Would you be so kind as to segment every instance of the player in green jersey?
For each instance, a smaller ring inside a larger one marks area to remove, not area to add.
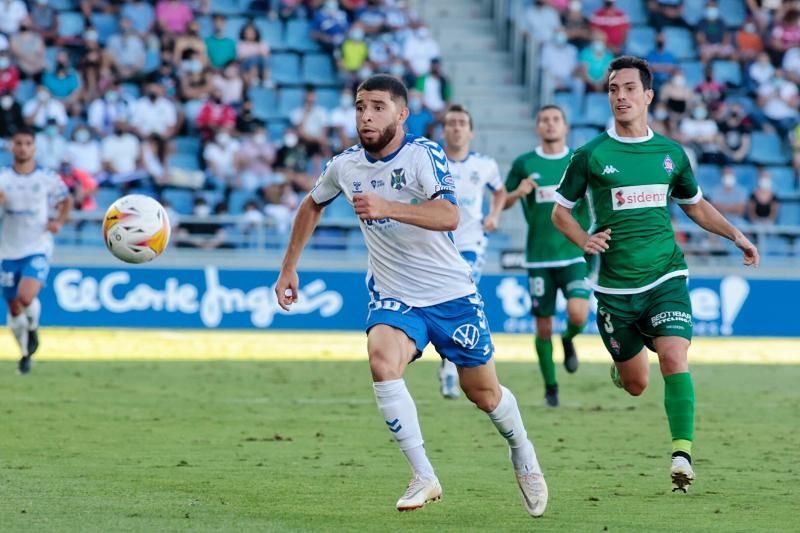
[[[759,256],[756,247],[703,198],[685,153],[679,144],[652,131],[647,125],[648,107],[653,100],[652,73],[647,62],[639,58],[627,56],[615,59],[609,66],[608,97],[614,117],[614,126],[576,151],[556,192],[556,203],[552,217],[556,226],[587,253],[600,255],[599,277],[590,281],[598,299],[597,323],[603,340],[614,361],[612,376],[616,384],[635,396],[641,395],[648,383],[649,367],[646,346],[657,353],[665,385],[664,404],[672,439],[672,490],[685,492],[695,477],[691,462],[694,427],[694,386],[689,372],[687,355],[692,335],[692,312],[687,286],[688,269],[682,252],[676,243],[669,212],[669,199],[675,201],[693,221],[706,230],[731,240],[743,252],[745,265],[758,266]],[[597,232],[590,236],[573,217],[572,208],[588,191],[596,218]]]
[[[557,292],[559,288],[567,301],[567,326],[561,337],[564,354],[564,364],[568,372],[573,373],[578,369],[578,360],[572,339],[584,328],[588,316],[590,291],[586,281],[587,268],[582,249],[571,242],[552,225],[551,217],[556,189],[569,162],[572,153],[566,145],[568,126],[563,112],[558,106],[546,105],[538,111],[536,131],[541,143],[534,151],[522,155],[514,161],[506,181],[506,189],[513,192],[508,194],[505,205],[506,210],[520,200],[528,226],[526,254],[532,310],[536,323],[535,348],[545,384],[545,401],[548,406],[555,407],[559,405],[558,391],[551,339]],[[573,212],[584,230],[590,228],[590,216],[587,202],[580,202]]]

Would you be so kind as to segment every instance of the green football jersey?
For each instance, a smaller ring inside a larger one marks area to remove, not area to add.
[[[536,188],[520,201],[528,225],[525,267],[532,268],[559,267],[583,261],[583,251],[566,238],[552,223],[551,216],[555,200],[555,193],[559,183],[570,160],[571,152],[568,148],[561,154],[546,154],[538,147],[534,151],[521,155],[514,161],[506,180],[506,190],[510,192],[515,190],[524,179],[531,177],[536,183]],[[588,202],[579,202],[573,212],[585,230],[591,225]]]
[[[556,192],[556,202],[570,208],[587,193],[592,204],[598,232],[610,228],[612,232],[608,250],[601,254],[598,280],[590,280],[596,292],[613,294],[633,294],[646,291],[671,278],[689,275],[682,251],[676,242],[670,218],[669,198],[679,203],[694,204],[703,198],[695,179],[687,156],[679,144],[648,129],[648,136],[640,138],[621,138],[612,130],[603,133],[576,151]]]

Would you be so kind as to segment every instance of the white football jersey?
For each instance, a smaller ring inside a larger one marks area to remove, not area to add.
[[[481,255],[485,251],[487,239],[483,229],[483,208],[484,194],[487,188],[494,192],[504,186],[497,163],[493,158],[476,153],[470,152],[466,159],[459,161],[448,160],[450,169],[456,184],[456,194],[458,199],[460,212],[460,221],[457,230],[453,233],[457,249],[462,252],[468,251],[475,252]]]
[[[2,229],[0,229],[0,259],[19,259],[37,254],[51,255],[53,246],[53,235],[46,230],[51,206],[65,199],[69,192],[66,186],[58,175],[51,170],[38,167],[30,174],[19,174],[9,167],[0,169],[0,189],[5,195],[5,201],[2,205],[3,211]]]
[[[373,299],[395,298],[412,307],[426,307],[466,296],[476,292],[467,263],[463,260],[455,246],[450,232],[434,231],[388,219],[360,221],[369,255],[369,270],[367,274],[367,285]],[[407,135],[402,146],[395,152],[379,160],[371,158],[359,144],[331,159],[310,194],[317,204],[326,205],[342,193],[351,205],[355,193],[374,192],[386,200],[411,204],[421,203],[438,197],[456,204],[453,179],[449,171],[446,156],[439,145],[425,138]]]

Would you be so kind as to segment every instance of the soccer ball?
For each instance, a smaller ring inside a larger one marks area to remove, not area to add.
[[[103,237],[107,247],[113,255],[124,262],[137,264],[151,261],[160,255],[168,245],[171,229],[167,214],[162,205],[152,198],[143,195],[131,194],[118,199],[108,208],[103,221]]]

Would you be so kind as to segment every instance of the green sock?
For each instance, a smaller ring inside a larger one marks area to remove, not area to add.
[[[665,386],[665,395],[664,404],[669,424],[673,446],[673,453],[679,451],[691,455],[691,446],[693,438],[694,422],[694,411],[695,397],[693,383],[690,373],[686,372],[664,376]]]
[[[545,340],[541,339],[537,336],[535,339],[535,347],[539,362],[539,365],[546,385],[557,385],[555,367],[553,360],[553,348],[552,339]]]
[[[585,329],[586,322],[579,325],[575,325],[568,321],[567,326],[562,335],[562,339],[570,340],[583,331],[584,327]]]

